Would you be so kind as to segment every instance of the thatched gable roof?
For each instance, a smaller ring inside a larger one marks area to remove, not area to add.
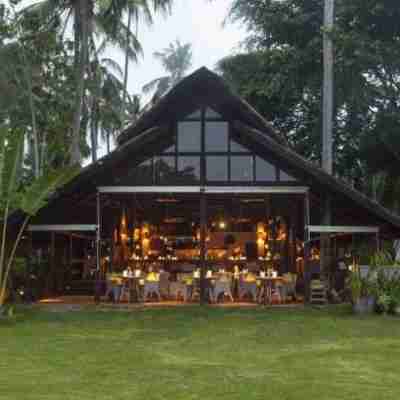
[[[71,204],[80,197],[88,195],[94,196],[98,186],[103,186],[108,176],[117,173],[120,163],[136,163],[143,155],[145,149],[152,149],[170,134],[169,122],[187,114],[201,105],[210,106],[233,121],[233,128],[242,135],[257,153],[272,157],[283,167],[311,188],[312,193],[322,196],[325,192],[329,192],[335,200],[334,207],[341,207],[353,209],[369,223],[383,226],[385,231],[397,234],[400,233],[400,218],[367,197],[308,161],[291,149],[282,136],[247,103],[234,94],[222,78],[203,67],[202,68],[183,80],[160,100],[153,108],[148,111],[134,124],[121,134],[118,146],[113,152],[87,167],[71,182],[59,190],[51,200],[49,207],[59,204]]]
[[[221,77],[204,67],[202,67],[190,75],[185,78],[160,99],[157,103],[140,117],[138,121],[121,133],[117,140],[119,144],[123,144],[128,140],[153,126],[157,125],[170,119],[182,116],[191,112],[202,105],[212,106],[216,111],[226,116],[231,116],[259,129],[268,134],[280,143],[285,143],[285,138],[275,130],[271,124],[267,121],[252,107],[248,103],[233,92],[231,88]]]

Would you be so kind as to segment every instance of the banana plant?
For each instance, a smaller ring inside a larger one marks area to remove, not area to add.
[[[58,188],[66,183],[76,175],[79,167],[69,167],[50,171],[35,179],[28,184],[23,184],[22,179],[25,133],[21,130],[10,131],[4,124],[0,129],[0,253],[0,316],[3,310],[6,300],[8,279],[21,238],[30,220],[40,209],[46,205],[50,197]],[[13,224],[17,229],[11,233],[9,227],[11,217],[19,222]]]

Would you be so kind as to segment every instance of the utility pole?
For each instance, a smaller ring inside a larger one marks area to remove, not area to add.
[[[323,121],[322,144],[322,167],[328,174],[333,175],[333,124],[334,114],[333,110],[334,104],[334,48],[331,33],[334,26],[334,0],[324,0],[323,54]],[[329,268],[332,261],[331,252],[331,242],[329,233],[321,236],[320,248],[321,252],[321,278],[328,283],[328,279]],[[331,199],[328,192],[323,199],[323,204],[322,225],[332,225],[331,216],[332,212],[331,207]]]

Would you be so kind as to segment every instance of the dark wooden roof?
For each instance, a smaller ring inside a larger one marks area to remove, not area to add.
[[[288,146],[284,146],[258,130],[242,123],[238,121],[234,121],[234,128],[251,138],[260,146],[267,148],[269,152],[274,154],[276,158],[284,162],[289,170],[293,171],[297,175],[300,173],[305,181],[319,188],[322,194],[326,191],[330,192],[334,199],[340,198],[348,201],[352,207],[360,207],[364,209],[373,216],[384,222],[388,223],[396,228],[400,228],[400,217],[366,196],[335,177],[327,173],[322,169],[304,158],[298,154]]]
[[[338,179],[326,173],[316,165],[312,164],[291,149],[281,135],[248,104],[233,93],[221,77],[204,68],[202,68],[186,78],[168,93],[151,109],[119,137],[119,145],[113,152],[85,168],[74,180],[58,191],[53,197],[48,207],[54,207],[55,203],[61,207],[85,196],[95,196],[97,186],[107,184],[108,177],[116,173],[121,163],[135,163],[142,157],[145,149],[154,148],[169,132],[169,121],[196,109],[200,104],[211,106],[234,121],[234,129],[242,135],[249,144],[253,143],[254,150],[261,154],[270,155],[295,176],[300,178],[315,194],[329,192],[335,200],[334,207],[339,205],[353,209],[364,216],[368,225],[375,224],[384,226],[386,231],[400,233],[400,217],[388,211],[388,210]]]
[[[121,145],[131,138],[139,134],[143,131],[177,116],[182,116],[193,111],[201,105],[206,105],[211,106],[217,111],[224,115],[233,117],[259,129],[268,134],[280,143],[286,143],[285,137],[275,131],[271,124],[267,121],[252,107],[244,100],[237,95],[232,90],[221,77],[204,67],[197,70],[193,73],[185,78],[160,99],[155,105],[146,112],[131,126],[121,133],[117,140]]]

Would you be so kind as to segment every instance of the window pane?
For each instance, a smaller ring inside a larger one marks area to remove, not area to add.
[[[253,180],[253,156],[231,156],[231,181],[244,181],[248,182]]]
[[[207,156],[206,159],[207,181],[228,181],[228,158],[225,156]]]
[[[200,174],[201,168],[200,157],[178,156],[178,168],[177,183],[181,184],[185,184],[198,183],[200,180]]]
[[[175,172],[175,157],[171,156],[162,156],[156,158],[154,166],[155,178],[156,183],[163,184],[169,184],[174,182]]]
[[[207,108],[205,112],[205,118],[214,119],[222,119],[222,116],[218,113],[213,110],[214,109],[208,108]]]
[[[228,152],[228,122],[206,122],[205,127],[205,148],[206,152]]]
[[[256,180],[259,181],[276,181],[276,167],[263,159],[259,157],[256,157]]]
[[[292,182],[297,181],[294,177],[286,173],[285,171],[281,170],[280,171],[280,181]]]
[[[185,119],[200,119],[201,117],[201,110],[198,110],[196,111],[191,114],[186,116]]]
[[[178,152],[201,152],[201,122],[179,122],[178,125]]]
[[[237,142],[233,140],[231,140],[230,143],[230,151],[233,152],[249,152],[249,150]]]

